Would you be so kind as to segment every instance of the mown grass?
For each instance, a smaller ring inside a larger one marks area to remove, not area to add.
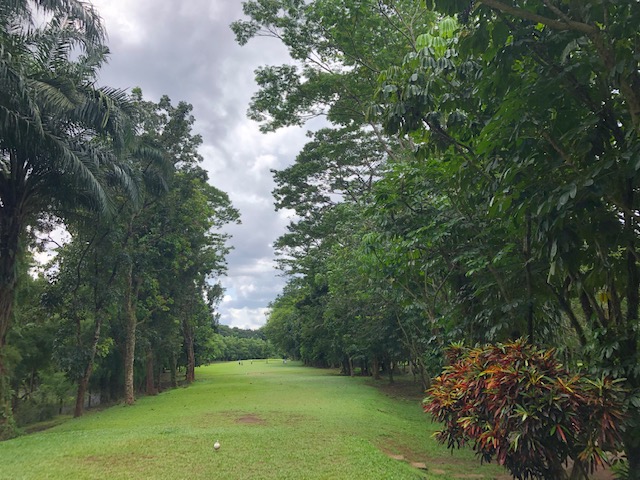
[[[450,453],[430,437],[436,428],[422,412],[418,402],[394,398],[371,386],[368,379],[340,377],[333,371],[305,368],[295,363],[245,361],[242,366],[235,362],[202,367],[197,372],[198,381],[191,386],[140,399],[132,407],[118,406],[71,420],[47,430],[0,443],[0,479],[293,479],[417,479],[494,478],[505,471],[493,466],[481,466],[469,451]],[[426,471],[412,467],[409,462],[423,462],[428,466]],[[217,439],[222,448],[216,453],[212,447]],[[392,459],[389,455],[403,455],[405,460]]]

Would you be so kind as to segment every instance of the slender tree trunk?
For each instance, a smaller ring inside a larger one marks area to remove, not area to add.
[[[568,281],[564,288],[560,291],[547,282],[548,287],[554,295],[555,295],[559,305],[569,319],[571,325],[578,336],[579,341],[582,347],[585,347],[587,343],[587,339],[582,325],[578,319],[568,299],[569,298],[568,291]],[[591,315],[587,315],[587,311],[585,311],[585,316],[587,325]],[[587,299],[585,304],[590,308]],[[584,303],[583,305],[583,312],[584,310]]]
[[[170,382],[172,387],[175,388],[177,387],[177,359],[175,353],[172,353],[170,367]]]
[[[146,353],[146,395],[155,395],[158,393],[155,387],[154,376],[154,357],[152,348],[149,346]]]
[[[421,381],[422,387],[425,391],[430,388],[431,384],[431,379],[428,375],[423,361],[421,358],[416,358],[416,362]]]
[[[186,374],[185,379],[187,383],[192,383],[195,379],[195,362],[194,339],[193,328],[189,323],[188,319],[184,318],[183,321],[183,333],[185,342],[185,346],[187,355],[187,359]]]
[[[155,371],[155,385],[156,393],[159,393],[163,391],[162,384],[162,378],[163,368],[160,364],[160,362],[156,362]]]
[[[124,375],[125,403],[130,406],[135,402],[134,381],[134,368],[137,320],[136,308],[138,291],[138,282],[133,275],[133,265],[128,266],[127,283],[125,290],[125,310],[126,332],[124,358]]]
[[[86,393],[93,369],[99,341],[102,323],[102,316],[100,312],[96,312],[94,324],[94,333],[90,350],[90,354],[85,367],[83,375],[78,384],[74,413],[74,417],[79,417],[83,415],[84,411],[84,405]]]

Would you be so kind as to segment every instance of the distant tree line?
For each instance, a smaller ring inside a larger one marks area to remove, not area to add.
[[[216,361],[236,361],[256,359],[266,359],[281,356],[267,339],[262,329],[255,330],[245,329],[223,325],[216,326],[217,333],[213,334],[201,348],[200,360],[201,364]]]

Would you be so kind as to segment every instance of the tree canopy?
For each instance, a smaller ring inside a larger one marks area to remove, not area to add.
[[[4,1],[0,7],[0,266],[0,439],[16,435],[16,425],[32,420],[32,412],[45,412],[54,395],[56,404],[68,396],[73,383],[77,387],[75,415],[80,415],[94,393],[100,393],[104,400],[123,397],[131,404],[143,378],[149,394],[176,382],[177,366],[187,366],[187,382],[194,379],[196,345],[211,336],[217,320],[215,309],[223,293],[218,278],[225,274],[228,236],[219,230],[240,217],[226,193],[210,184],[198,151],[202,138],[193,133],[192,106],[182,101],[175,105],[165,96],[157,103],[144,99],[139,88],[130,92],[110,87],[96,87],[98,73],[108,57],[105,32],[99,14],[89,3],[74,1]],[[72,239],[60,248],[47,276],[33,280],[27,272],[32,264],[31,250],[37,246],[38,234],[64,227]],[[164,368],[173,372],[169,383],[160,377]]]
[[[640,445],[637,410],[640,375],[638,352],[639,271],[637,250],[640,84],[635,25],[640,15],[638,2],[589,1],[573,2],[526,0],[516,4],[494,0],[405,2],[322,0],[307,2],[254,0],[243,3],[248,20],[232,25],[240,44],[262,34],[279,38],[296,61],[290,66],[266,66],[255,73],[259,88],[248,113],[268,130],[300,123],[315,115],[326,115],[330,127],[314,133],[292,167],[274,172],[276,208],[293,208],[297,216],[275,245],[291,281],[273,304],[266,329],[275,344],[310,363],[341,364],[346,372],[360,361],[363,369],[391,369],[394,362],[409,361],[422,373],[425,387],[443,362],[442,351],[450,341],[495,342],[526,336],[533,344],[557,348],[569,367],[624,380],[628,415],[623,437],[630,472],[640,471]]]

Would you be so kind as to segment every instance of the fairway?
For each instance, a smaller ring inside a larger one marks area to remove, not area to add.
[[[422,411],[418,402],[390,397],[374,387],[370,379],[339,376],[336,371],[307,368],[293,362],[261,361],[217,364],[197,369],[195,385],[139,399],[133,407],[117,406],[73,420],[48,430],[0,443],[0,479],[303,479],[416,479],[495,478],[505,471],[491,465],[481,467],[470,451],[450,453],[430,437],[436,427]],[[412,466],[412,462],[426,464],[426,471]],[[212,448],[216,439],[222,444],[218,453]]]

